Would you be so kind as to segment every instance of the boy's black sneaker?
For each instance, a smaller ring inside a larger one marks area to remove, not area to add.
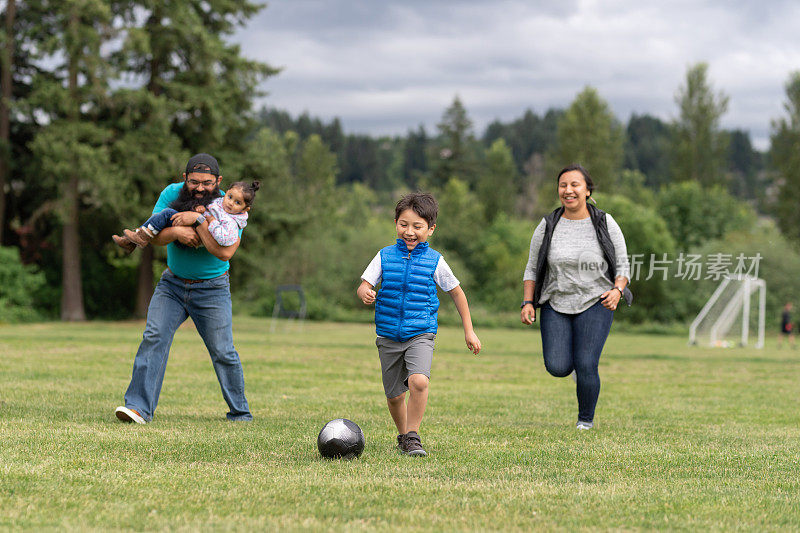
[[[397,448],[400,452],[405,453],[404,445],[404,441],[406,436],[406,434],[398,434],[397,437]]]
[[[405,435],[403,448],[406,454],[412,456],[417,456],[422,457],[427,455],[421,444],[421,439],[417,432],[411,431]]]

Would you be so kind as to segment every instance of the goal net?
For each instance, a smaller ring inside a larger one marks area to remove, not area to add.
[[[764,280],[751,277],[725,277],[690,326],[689,344],[717,347],[748,346],[751,333],[757,334],[755,348],[763,348],[764,338],[766,287]]]

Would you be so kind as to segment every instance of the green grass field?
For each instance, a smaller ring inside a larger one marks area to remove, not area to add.
[[[573,381],[549,377],[543,366],[538,331],[519,329],[478,330],[485,349],[478,358],[467,352],[459,329],[442,328],[437,338],[429,406],[421,433],[429,456],[423,460],[402,456],[393,451],[395,432],[386,408],[371,325],[306,323],[301,332],[294,324],[270,334],[269,320],[236,317],[234,335],[244,366],[248,398],[256,420],[251,423],[230,423],[208,356],[190,321],[176,336],[155,421],[145,426],[123,425],[112,414],[122,400],[143,325],[139,322],[1,326],[0,335],[0,529],[200,529],[463,530],[603,529],[800,530],[800,350],[754,349],[689,349],[685,337],[631,335],[612,331],[601,361],[602,388],[594,431],[578,432],[574,427],[577,411]],[[368,446],[360,459],[348,462],[319,459],[315,436],[327,419],[350,417],[364,429]]]

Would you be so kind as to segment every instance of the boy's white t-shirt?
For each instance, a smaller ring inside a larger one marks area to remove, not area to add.
[[[446,292],[450,291],[457,287],[460,283],[442,256],[440,256],[433,277],[435,282],[439,288]],[[380,252],[378,252],[362,274],[361,278],[369,283],[374,287],[382,280],[382,269]]]

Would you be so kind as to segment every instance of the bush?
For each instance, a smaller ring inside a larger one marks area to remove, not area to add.
[[[658,211],[667,224],[668,228],[680,250],[689,250],[711,240],[720,238],[732,231],[742,230],[752,226],[757,217],[750,206],[732,196],[723,187],[715,186],[704,190],[697,182],[681,182],[672,184],[662,189],[657,195]]]
[[[47,287],[44,274],[35,267],[23,265],[21,261],[19,252],[16,248],[6,247],[0,247],[0,322],[22,322],[42,320],[45,316],[41,309],[47,297]]]
[[[630,287],[634,295],[634,304],[630,307],[623,305],[619,308],[621,312],[616,313],[615,319],[628,320],[635,322],[653,321],[660,322],[675,320],[674,301],[663,277],[657,275],[647,280],[650,257],[661,258],[665,253],[670,255],[674,253],[676,246],[665,222],[658,213],[647,207],[622,196],[597,194],[598,206],[612,215],[619,225],[625,238],[628,255],[641,261],[638,272],[636,264],[631,264],[631,282]]]
[[[476,269],[473,273],[475,280],[474,300],[481,303],[490,309],[498,311],[506,311],[516,309],[522,298],[522,280],[530,249],[530,240],[536,225],[529,221],[508,219],[505,215],[501,215],[479,236],[477,248],[479,252],[475,259]],[[472,290],[467,295],[472,296]]]

